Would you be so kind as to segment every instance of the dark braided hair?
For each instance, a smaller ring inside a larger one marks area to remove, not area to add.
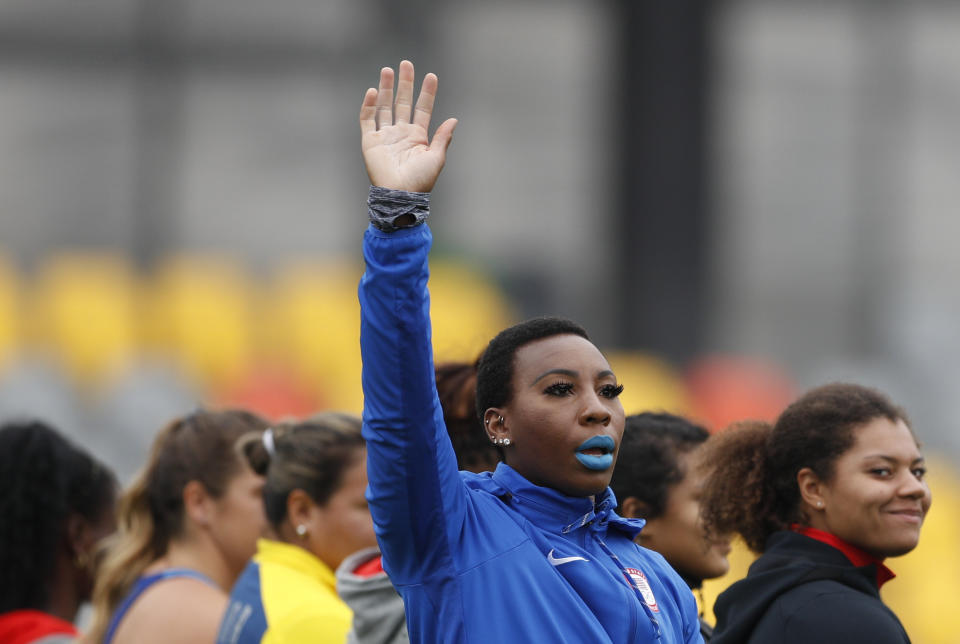
[[[801,498],[796,476],[801,469],[810,468],[821,480],[830,481],[835,473],[835,462],[856,442],[855,430],[875,419],[883,417],[893,422],[902,420],[910,428],[906,413],[879,391],[855,384],[835,383],[812,389],[786,408],[774,425],[759,421],[749,421],[735,424],[711,440],[704,461],[709,469],[701,502],[702,512],[707,529],[714,534],[739,533],[754,552],[763,552],[768,537],[796,522],[806,523],[801,508]]]
[[[476,402],[477,416],[482,419],[487,409],[505,406],[511,401],[513,392],[514,358],[519,348],[534,341],[553,336],[571,334],[590,340],[585,329],[573,321],[556,317],[537,317],[504,329],[492,339],[480,357],[477,368],[477,398]]]
[[[692,450],[707,441],[709,434],[706,429],[682,417],[667,413],[644,412],[627,416],[616,465],[610,483],[619,504],[629,497],[634,497],[646,504],[647,512],[642,518],[655,519],[664,513],[670,488],[683,480],[687,473],[680,467],[679,456]]]
[[[66,537],[66,523],[75,513],[94,525],[112,509],[117,488],[115,476],[108,468],[74,445],[47,424],[34,420],[8,423],[0,427],[0,533],[0,613],[21,609],[46,610],[49,599],[49,585],[54,575],[58,551]]]

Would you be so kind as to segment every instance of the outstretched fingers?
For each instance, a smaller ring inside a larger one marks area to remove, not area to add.
[[[413,120],[414,125],[421,127],[428,132],[438,85],[438,80],[436,75],[432,73],[428,73],[424,78],[421,86],[421,90],[416,105]]]
[[[397,85],[397,89],[395,109],[395,119],[397,124],[410,122],[411,112],[413,105],[414,77],[414,66],[409,60],[403,60],[400,64]]]
[[[392,68],[384,66],[381,70],[376,103],[376,124],[378,128],[387,127],[393,125],[393,114],[392,110],[394,78],[394,72]]]
[[[377,130],[376,122],[376,115],[377,109],[376,105],[378,92],[375,88],[368,88],[365,94],[361,106],[359,118],[362,136]]]

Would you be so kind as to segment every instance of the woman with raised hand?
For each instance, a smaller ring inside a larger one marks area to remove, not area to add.
[[[625,517],[644,519],[646,523],[639,537],[640,545],[659,552],[680,575],[692,590],[701,590],[704,580],[723,576],[729,569],[728,555],[731,549],[728,537],[710,535],[703,524],[700,510],[704,479],[701,460],[710,435],[706,429],[683,417],[667,413],[644,412],[627,416],[616,467],[610,484],[619,502],[618,513]],[[701,633],[708,642],[714,629],[701,616]]]
[[[212,643],[227,603],[229,590],[254,552],[256,541],[265,525],[261,494],[263,480],[241,458],[236,448],[240,436],[267,428],[267,421],[247,411],[198,411],[169,423],[155,438],[147,464],[119,501],[118,532],[107,542],[107,553],[99,570],[93,596],[94,614],[90,640],[105,644]]]
[[[82,603],[91,599],[97,544],[114,530],[117,483],[113,473],[50,426],[38,421],[16,421],[0,426],[0,580],[0,642],[7,644],[62,643],[75,641],[78,634],[73,622]]]
[[[218,644],[305,643],[345,642],[351,623],[351,611],[336,594],[334,571],[349,554],[375,544],[373,525],[364,495],[367,483],[365,450],[359,418],[329,411],[302,422],[281,424],[243,439],[241,450],[253,470],[266,477],[262,496],[269,525],[266,538],[258,540],[256,554],[236,583],[216,640]]]
[[[701,642],[694,599],[689,589],[661,556],[633,543],[642,523],[617,516],[608,486],[624,424],[619,385],[607,361],[579,325],[559,318],[539,318],[505,329],[490,342],[478,363],[477,410],[490,441],[503,448],[504,460],[492,474],[459,473],[436,391],[430,336],[427,257],[432,237],[426,223],[429,194],[442,168],[456,120],[444,121],[430,140],[427,134],[437,86],[436,75],[425,76],[416,107],[413,103],[414,68],[407,60],[400,64],[395,106],[393,69],[381,69],[379,89],[368,89],[361,107],[362,151],[372,185],[367,208],[371,223],[364,237],[365,272],[360,285],[365,437],[367,441],[370,505],[387,573],[405,600],[410,637],[413,642]]]
[[[739,533],[750,548],[762,556],[750,567],[748,575],[722,593],[714,606],[717,622],[713,643],[902,644],[910,640],[896,616],[882,603],[878,589],[894,576],[883,560],[910,552],[918,543],[922,523],[931,503],[923,456],[905,413],[879,391],[852,384],[831,384],[811,390],[785,409],[774,425],[758,422],[741,423],[714,437],[707,457],[711,467],[702,498],[706,527],[714,533]]]

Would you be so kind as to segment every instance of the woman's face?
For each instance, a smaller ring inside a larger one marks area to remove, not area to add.
[[[214,514],[210,527],[213,537],[225,560],[236,577],[239,575],[255,552],[257,539],[263,534],[266,524],[262,495],[264,479],[258,475],[246,464],[242,464],[238,472],[230,480],[223,495],[213,502]]]
[[[372,519],[365,496],[367,484],[366,448],[359,449],[351,464],[344,470],[340,486],[323,506],[315,505],[311,507],[310,519],[307,525],[306,547],[334,571],[347,556],[357,551],[377,545]]]
[[[621,389],[606,359],[591,342],[579,336],[564,333],[534,341],[519,348],[514,357],[513,394],[511,402],[500,410],[488,410],[485,417],[489,434],[510,439],[511,443],[505,450],[505,461],[533,484],[555,489],[570,496],[589,496],[603,491],[609,484],[624,427],[624,410],[618,398]]]
[[[879,416],[854,431],[855,441],[852,447],[837,459],[832,480],[820,484],[822,508],[813,509],[812,526],[824,529],[845,541],[879,558],[902,555],[910,551],[917,545],[923,520],[931,504],[931,493],[924,479],[925,470],[924,461],[912,433],[902,420],[894,421]]]
[[[679,471],[687,473],[681,481],[669,489],[664,512],[657,518],[647,520],[646,525],[640,535],[640,544],[663,555],[670,565],[686,578],[692,580],[701,580],[715,578],[723,575],[730,569],[727,557],[731,549],[729,539],[717,537],[709,539],[700,517],[700,498],[705,477],[696,468],[698,454],[696,450],[691,452],[678,454]]]

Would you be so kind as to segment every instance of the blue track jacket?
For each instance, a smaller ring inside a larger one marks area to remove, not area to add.
[[[478,475],[458,471],[456,458],[445,427],[435,385],[430,331],[427,258],[432,239],[429,228],[424,224],[386,234],[371,225],[364,236],[365,273],[360,284],[364,406],[362,430],[367,442],[369,486],[367,492],[386,571],[403,598],[412,642],[559,643],[702,642],[693,593],[660,555],[633,543],[643,521],[621,518],[613,512],[616,502],[610,489],[595,499],[572,497],[532,484],[502,462],[495,472]]]

